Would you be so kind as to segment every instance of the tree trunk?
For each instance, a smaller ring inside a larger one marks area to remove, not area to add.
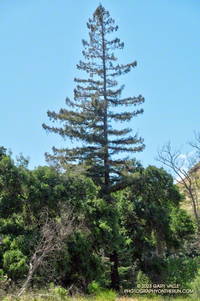
[[[197,208],[196,201],[191,188],[187,189],[189,190],[189,195],[192,203],[193,209],[194,214],[197,226],[198,234],[200,237],[200,223],[199,216]]]
[[[119,265],[118,260],[118,255],[116,251],[115,251],[110,255],[111,267],[111,289],[118,291],[119,291],[120,287],[119,284],[119,280],[118,265]]]
[[[108,110],[107,89],[107,85],[106,64],[106,53],[105,34],[104,21],[102,17],[101,21],[102,39],[102,52],[103,74],[103,80],[104,84],[103,86],[104,108],[104,137],[105,141],[104,148],[104,197],[107,202],[111,202],[111,196],[109,191],[110,185],[110,178],[109,157],[109,153],[108,132]],[[114,251],[111,255],[110,253],[111,271],[110,277],[111,281],[111,288],[117,291],[119,291],[119,283],[118,262],[118,255],[116,251]]]
[[[29,285],[29,284],[31,281],[33,277],[33,275],[38,266],[36,265],[34,268],[30,263],[30,266],[27,278],[25,281],[18,294],[17,297],[19,297],[25,292]]]
[[[164,256],[164,252],[165,246],[164,240],[162,236],[162,233],[158,230],[155,231],[156,243],[156,255],[161,258]]]

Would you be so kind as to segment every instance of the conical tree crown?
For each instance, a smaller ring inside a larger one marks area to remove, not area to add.
[[[136,116],[143,113],[143,109],[131,109],[144,102],[144,98],[140,95],[137,97],[128,97],[124,98],[121,96],[124,86],[119,86],[116,78],[129,72],[137,65],[136,61],[126,64],[119,64],[115,55],[115,50],[124,48],[124,43],[118,38],[113,37],[114,33],[119,29],[114,20],[110,16],[109,12],[100,4],[87,24],[89,32],[89,39],[82,41],[84,50],[82,52],[84,60],[80,60],[77,67],[80,71],[86,73],[85,77],[74,79],[76,86],[74,90],[74,100],[66,99],[67,107],[57,112],[48,111],[49,118],[54,121],[61,121],[62,127],[56,127],[45,125],[42,126],[47,130],[59,134],[63,137],[68,137],[81,143],[78,147],[61,149],[53,148],[53,155],[47,154],[49,160],[55,159],[62,164],[72,165],[76,166],[82,164],[87,167],[88,174],[99,184],[108,188],[121,177],[121,172],[127,164],[127,158],[116,159],[115,155],[122,152],[131,154],[143,150],[144,146],[143,139],[132,133],[131,128],[115,126],[117,122],[125,122],[129,121]],[[121,111],[122,106],[131,106],[128,111]]]

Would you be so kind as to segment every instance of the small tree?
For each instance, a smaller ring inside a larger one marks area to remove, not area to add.
[[[123,152],[132,154],[144,149],[143,139],[136,134],[131,134],[132,129],[125,127],[114,126],[115,122],[127,122],[143,112],[143,108],[129,111],[122,111],[118,109],[122,106],[136,106],[144,103],[144,98],[140,95],[137,97],[121,97],[124,86],[118,87],[117,77],[129,72],[137,65],[136,61],[126,64],[119,64],[113,50],[123,49],[124,45],[119,38],[113,37],[113,33],[117,31],[118,27],[103,6],[99,4],[92,17],[87,24],[89,31],[89,41],[83,40],[83,55],[86,61],[80,61],[76,68],[87,73],[87,78],[75,78],[76,87],[74,90],[74,100],[66,99],[67,109],[62,109],[57,113],[52,111],[48,111],[48,115],[51,120],[62,122],[62,127],[49,126],[43,123],[43,128],[48,131],[60,134],[63,138],[67,137],[73,140],[81,141],[82,144],[73,148],[65,148],[63,149],[53,148],[53,154],[46,154],[48,160],[56,160],[63,166],[71,167],[80,165],[85,167],[89,176],[101,187],[101,195],[109,204],[112,200],[111,195],[112,191],[122,188],[122,184],[127,185],[122,179],[129,166],[129,162],[127,157],[118,159],[116,155]],[[112,287],[118,289],[119,283],[117,268],[119,265],[115,250],[110,257],[113,262],[111,276]]]

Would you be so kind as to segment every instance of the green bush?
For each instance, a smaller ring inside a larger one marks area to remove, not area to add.
[[[28,267],[26,263],[26,258],[22,253],[21,251],[17,249],[18,250],[9,250],[4,253],[3,258],[3,267],[4,269],[7,273],[10,278],[15,280],[20,278],[24,276],[27,273]]]
[[[102,289],[99,283],[95,281],[92,281],[88,286],[88,292],[89,294],[93,294],[95,295],[99,294]]]
[[[189,288],[189,282],[191,282],[195,277],[197,273],[197,269],[199,262],[200,258],[176,257],[172,257],[167,259],[167,268],[165,272],[165,282],[168,283],[175,283],[179,284],[182,288]]]

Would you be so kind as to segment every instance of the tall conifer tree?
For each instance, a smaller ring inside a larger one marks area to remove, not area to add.
[[[99,5],[95,11],[92,18],[87,24],[89,31],[89,41],[82,40],[84,48],[83,55],[86,61],[80,61],[76,68],[87,73],[87,77],[83,79],[75,78],[76,87],[74,90],[74,100],[66,99],[67,108],[62,108],[58,113],[51,111],[47,113],[50,119],[54,121],[62,121],[63,127],[56,127],[43,124],[43,128],[51,132],[57,133],[64,137],[68,137],[73,140],[82,141],[82,145],[78,147],[61,149],[53,148],[53,155],[47,154],[47,160],[57,159],[62,164],[68,163],[69,165],[85,163],[93,178],[100,184],[104,192],[108,192],[112,184],[116,182],[119,177],[119,170],[127,165],[127,158],[116,159],[116,154],[123,152],[131,154],[143,150],[144,146],[143,141],[137,134],[131,135],[132,129],[128,128],[113,127],[113,122],[125,122],[142,113],[143,109],[124,111],[118,110],[118,107],[125,106],[137,106],[144,102],[143,96],[121,98],[121,94],[124,86],[118,87],[117,77],[128,72],[137,65],[136,61],[125,65],[117,63],[117,58],[113,51],[117,49],[123,49],[124,45],[119,38],[112,38],[113,32],[117,31],[118,27],[103,6]]]
[[[67,108],[63,108],[57,113],[52,111],[48,111],[49,118],[53,121],[61,121],[63,125],[62,127],[49,126],[43,123],[43,128],[51,132],[60,134],[63,137],[67,137],[83,143],[73,148],[58,149],[53,147],[53,154],[47,154],[47,159],[52,160],[56,159],[61,165],[66,164],[70,166],[82,164],[86,167],[87,172],[101,188],[101,194],[107,202],[111,201],[110,193],[113,187],[121,180],[123,172],[128,164],[128,158],[120,158],[116,155],[122,152],[131,154],[143,150],[144,146],[143,139],[136,134],[131,134],[132,129],[125,127],[113,126],[118,122],[127,122],[144,111],[141,108],[127,111],[121,111],[120,107],[125,106],[129,106],[136,107],[144,102],[144,98],[140,95],[137,97],[130,97],[122,98],[121,96],[124,86],[119,86],[116,78],[131,71],[137,65],[136,61],[126,64],[118,64],[114,51],[118,49],[123,49],[124,43],[118,38],[113,37],[114,32],[118,30],[114,20],[110,16],[109,12],[100,4],[87,24],[89,32],[89,41],[82,40],[84,49],[82,53],[85,60],[81,60],[77,66],[80,71],[86,72],[87,76],[84,78],[75,78],[76,87],[74,90],[74,100],[66,99]],[[118,288],[117,259],[113,253],[111,259],[114,263],[114,269],[112,275],[112,279],[113,287]]]

